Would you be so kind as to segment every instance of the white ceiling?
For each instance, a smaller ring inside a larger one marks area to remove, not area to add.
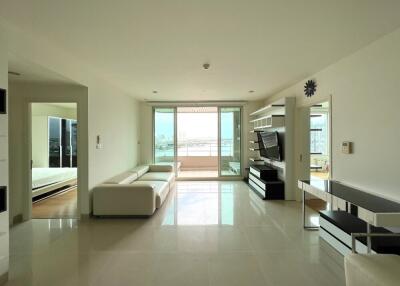
[[[74,84],[71,80],[67,79],[60,75],[41,66],[32,63],[20,58],[16,57],[15,55],[9,54],[8,61],[8,65],[9,77],[10,82],[24,82],[47,83]],[[13,73],[17,73],[20,75],[11,74]]]
[[[44,103],[48,105],[60,107],[70,109],[75,109],[77,108],[77,104],[75,103]]]
[[[117,1],[101,0],[74,0],[64,1],[44,0],[38,1],[2,0],[0,14],[6,21],[30,33],[46,38],[89,65],[112,82],[139,98],[151,100],[240,100],[262,98],[286,87],[314,73],[348,55],[380,37],[400,27],[400,0],[264,0],[257,1],[245,0],[240,1],[228,0],[171,0],[147,1],[121,0]],[[203,62],[210,62],[210,70],[202,70]]]

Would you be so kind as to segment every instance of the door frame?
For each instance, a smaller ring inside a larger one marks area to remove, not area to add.
[[[310,115],[311,113],[311,109],[313,105],[316,105],[328,102],[329,106],[328,111],[328,128],[329,144],[328,148],[329,160],[329,179],[333,178],[333,164],[332,156],[333,150],[332,146],[333,140],[332,116],[332,95],[329,95],[329,97],[320,100],[304,107],[308,109],[308,114]],[[309,116],[308,115],[307,133],[309,138],[307,147],[308,153],[308,157],[311,158],[310,141],[310,116]],[[310,167],[308,167],[308,170],[309,178],[311,178],[311,174]]]
[[[243,149],[244,144],[243,143],[243,106],[218,106],[218,146],[219,150],[218,155],[218,176],[219,178],[238,179],[242,179],[243,177],[243,164],[244,160]],[[224,108],[231,108],[236,107],[240,109],[240,120],[239,118],[240,129],[240,174],[231,176],[227,175],[222,175],[220,166],[221,162],[221,109]]]
[[[31,146],[32,142],[31,137],[31,119],[32,121],[31,106],[32,103],[42,103],[57,102],[61,103],[68,102],[72,102],[77,104],[77,119],[79,124],[77,137],[78,159],[77,165],[78,167],[78,195],[77,202],[78,218],[89,217],[91,210],[89,187],[89,147],[88,124],[88,88],[84,86],[72,86],[67,90],[60,91],[58,86],[39,85],[38,84],[32,93],[24,91],[20,103],[14,103],[13,109],[17,109],[22,113],[21,120],[23,132],[21,137],[23,146],[21,149],[21,159],[17,159],[19,170],[17,174],[22,179],[19,191],[20,197],[9,195],[15,203],[20,204],[21,209],[19,212],[16,206],[11,205],[10,210],[10,220],[11,224],[32,219],[32,194],[31,161],[32,155]],[[15,160],[16,153],[12,155]],[[58,92],[57,96],[53,95]]]
[[[79,150],[82,148],[83,151],[86,149],[87,154],[87,144],[85,148],[81,138],[82,134],[80,120],[82,116],[79,111],[80,109],[80,104],[78,101],[72,100],[57,101],[53,100],[33,100],[27,100],[28,115],[26,128],[28,136],[28,145],[27,143],[28,151],[28,160],[29,164],[28,177],[28,189],[27,200],[28,204],[24,209],[24,218],[27,218],[28,220],[32,219],[32,164],[31,166],[32,158],[32,104],[36,104],[57,103],[76,103],[76,111],[77,117],[76,119],[78,123],[77,130],[77,156],[78,158],[77,169],[77,219],[80,219],[82,214],[82,197],[84,194],[84,182],[80,182],[84,176],[84,172],[83,168],[85,167],[83,163],[79,158],[83,152]],[[62,159],[60,154],[60,163],[61,165]],[[54,116],[49,116],[46,118],[52,117],[56,117]]]

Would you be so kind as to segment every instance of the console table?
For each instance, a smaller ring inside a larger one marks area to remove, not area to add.
[[[400,204],[363,191],[358,190],[334,180],[298,180],[298,187],[302,190],[303,196],[302,210],[303,214],[303,228],[310,230],[318,229],[320,228],[306,225],[305,210],[306,212],[305,199],[306,192],[316,197],[323,200],[329,204],[329,210],[335,212],[339,211],[343,214],[351,215],[359,221],[353,223],[360,226],[359,220],[366,223],[366,233],[370,233],[378,228],[387,227],[400,227]],[[342,230],[350,227],[340,227],[340,221],[331,218],[340,217],[334,213],[328,213],[320,212],[322,220],[331,223],[333,227],[339,226]],[[367,236],[367,253],[371,252],[371,236]]]

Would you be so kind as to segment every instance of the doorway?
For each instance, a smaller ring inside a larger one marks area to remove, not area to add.
[[[309,146],[310,154],[310,179],[319,179],[326,180],[330,178],[331,169],[330,150],[330,131],[330,105],[328,101],[320,104],[317,104],[310,107],[310,148]]]
[[[206,179],[222,177],[241,177],[241,107],[197,106],[180,106],[178,107],[157,107],[153,108],[153,147],[154,163],[159,164],[171,164],[175,165],[176,175],[179,179]]]
[[[44,218],[48,219],[65,218],[78,218],[77,196],[78,170],[78,163],[77,136],[78,132],[77,109],[76,103],[31,103],[31,171],[32,213],[32,218]]]
[[[177,176],[180,178],[203,177],[213,178],[218,177],[218,107],[177,107]]]

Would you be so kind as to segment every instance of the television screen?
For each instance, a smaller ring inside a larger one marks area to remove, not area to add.
[[[268,158],[272,160],[281,161],[281,154],[279,138],[279,133],[277,132],[263,132],[259,135],[261,135],[261,137],[264,149],[261,153],[261,156]]]

